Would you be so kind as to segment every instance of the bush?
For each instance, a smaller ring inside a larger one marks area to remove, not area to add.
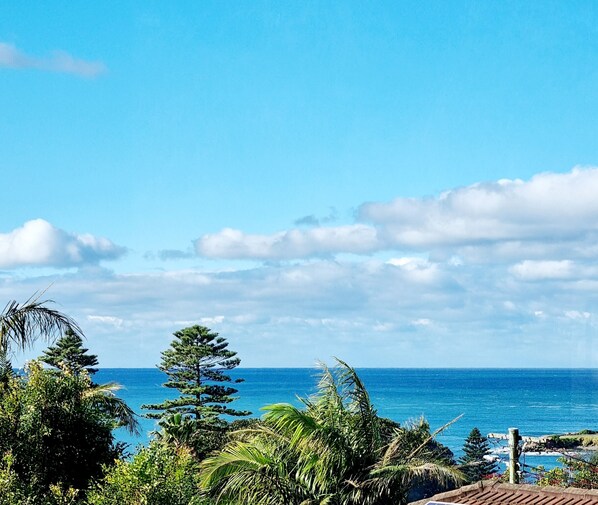
[[[77,492],[69,489],[85,490],[91,480],[101,477],[104,465],[109,465],[122,454],[122,446],[114,443],[112,431],[119,423],[112,409],[113,399],[104,387],[92,385],[88,375],[84,373],[77,375],[43,369],[37,361],[29,364],[26,376],[10,378],[0,385],[0,458],[4,458],[2,468],[4,481],[0,483],[0,494],[4,496],[17,491],[29,497],[35,497],[34,503],[73,503]],[[11,503],[27,503],[26,498],[15,499]]]
[[[207,504],[208,502],[199,496],[198,481],[198,469],[197,464],[189,449],[184,447],[173,447],[153,441],[148,447],[141,448],[139,452],[129,461],[119,460],[114,467],[108,468],[105,476],[88,495],[88,505],[112,505],[133,504],[156,505],[192,505]]]

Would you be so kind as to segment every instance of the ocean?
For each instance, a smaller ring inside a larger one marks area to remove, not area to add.
[[[461,418],[437,438],[459,456],[464,440],[473,427],[478,427],[482,433],[506,433],[509,427],[518,427],[522,436],[533,436],[590,429],[598,430],[598,369],[368,369],[357,369],[380,415],[402,423],[424,416],[434,430],[462,414]],[[250,410],[256,418],[262,414],[259,408],[272,403],[287,402],[300,405],[297,396],[307,396],[314,392],[317,381],[318,370],[314,368],[265,368],[259,369],[239,368],[233,371],[233,376],[246,379],[238,385],[238,400],[230,405],[240,410]],[[160,402],[177,396],[177,392],[162,386],[166,377],[160,370],[153,369],[101,369],[94,378],[97,383],[116,381],[124,387],[118,394],[138,413],[142,414],[141,404]],[[122,430],[117,431],[117,438],[134,446],[147,443],[156,423],[152,420],[141,418],[142,435],[134,438]],[[526,464],[555,466],[555,458],[546,456],[527,457]]]

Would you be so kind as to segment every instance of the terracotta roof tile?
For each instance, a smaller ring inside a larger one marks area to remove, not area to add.
[[[598,505],[598,490],[591,490],[572,488],[541,487],[530,485],[520,485],[500,483],[496,481],[483,481],[451,491],[439,494],[429,498],[412,503],[411,505],[424,505],[431,501],[435,502],[468,505]]]

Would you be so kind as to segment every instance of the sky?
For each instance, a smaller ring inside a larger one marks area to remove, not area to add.
[[[0,226],[0,299],[23,301],[37,292],[77,320],[87,336],[86,344],[104,367],[154,367],[177,329],[198,323],[221,333],[247,367],[308,367],[336,356],[358,367],[598,367],[598,80],[598,3],[589,2],[454,1],[381,2],[172,2],[0,2],[0,172],[2,179]],[[44,344],[12,357],[16,365],[39,354]]]

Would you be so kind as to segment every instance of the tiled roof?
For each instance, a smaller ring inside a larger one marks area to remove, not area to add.
[[[424,505],[430,502],[451,503],[465,505],[598,505],[598,490],[592,490],[572,488],[543,487],[532,485],[499,483],[495,481],[482,481],[475,484],[463,487],[452,491],[441,493],[429,498],[412,503],[411,505]]]

